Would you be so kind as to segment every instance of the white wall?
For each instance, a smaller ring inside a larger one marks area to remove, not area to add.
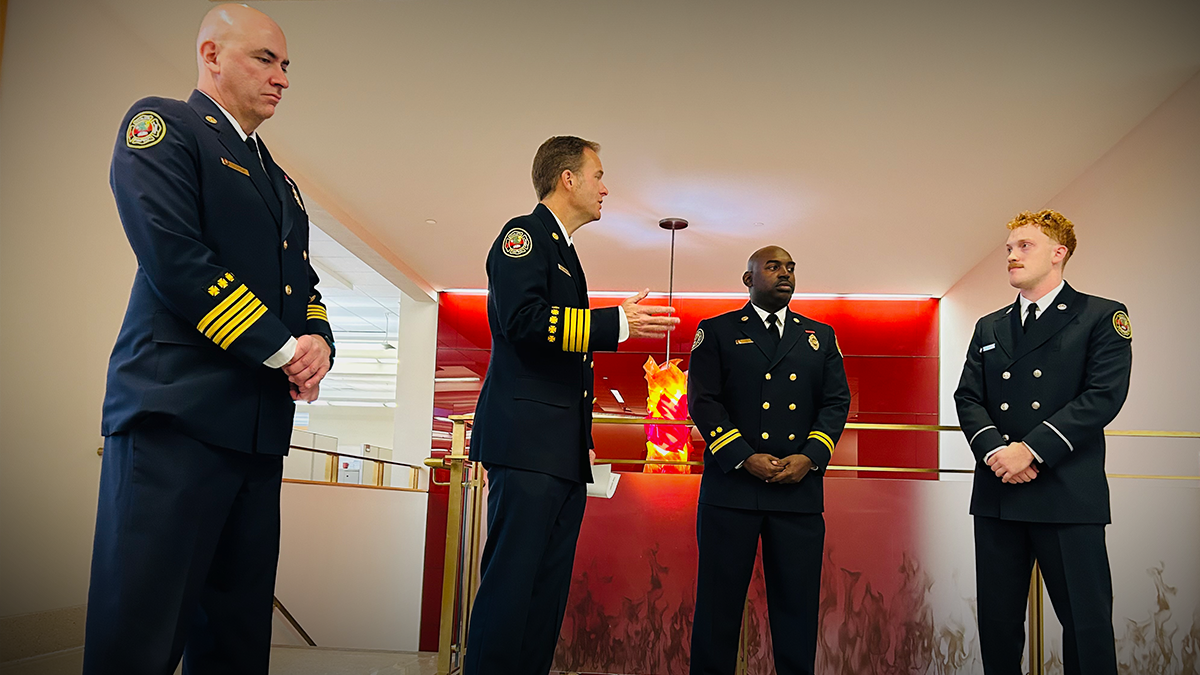
[[[192,83],[163,68],[136,38],[91,2],[49,3],[34,0],[9,2],[0,93],[0,381],[0,439],[0,617],[83,604],[86,598],[99,473],[100,415],[107,361],[123,315],[136,263],[122,232],[108,184],[108,165],[123,114],[136,99],[153,93],[185,97]]]
[[[1195,343],[1200,331],[1200,77],[1199,73],[1092,166],[1046,204],[1027,204],[1024,209],[1056,208],[1075,223],[1079,244],[1066,269],[1066,279],[1079,291],[1120,300],[1128,305],[1133,327],[1133,370],[1129,398],[1111,429],[1200,430],[1196,406],[1200,396],[1200,352]],[[941,300],[941,417],[944,424],[957,424],[953,398],[975,319],[1013,301],[1017,292],[1007,284],[1003,253],[1004,223],[995,223],[997,248],[956,284]],[[1109,471],[1138,473],[1197,472],[1200,465],[1196,441],[1155,440],[1111,443]],[[943,434],[943,466],[970,466],[971,459],[961,434]]]

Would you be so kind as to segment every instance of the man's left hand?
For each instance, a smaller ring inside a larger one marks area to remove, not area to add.
[[[778,460],[778,464],[782,466],[782,470],[766,482],[772,483],[791,484],[800,482],[813,469],[813,462],[808,456],[801,454],[794,454]]]
[[[1035,460],[1033,454],[1023,442],[1014,442],[995,453],[986,460],[987,464],[1004,483],[1027,482],[1017,480],[1018,475],[1023,474]]]
[[[296,351],[291,361],[281,369],[302,394],[317,386],[321,380],[329,370],[330,347],[325,339],[318,335],[309,334],[298,337]]]

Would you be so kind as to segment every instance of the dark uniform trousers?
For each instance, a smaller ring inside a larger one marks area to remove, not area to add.
[[[261,142],[252,150],[213,101],[197,90],[188,101],[145,98],[128,111],[114,149],[110,180],[123,227],[138,262],[126,314],[110,358],[102,424],[105,439],[85,638],[85,674],[170,675],[183,658],[185,674],[267,673],[274,583],[279,546],[282,457],[288,452],[294,408],[285,374],[263,364],[293,336],[332,334],[309,256],[308,218],[298,190]]]
[[[971,504],[974,520],[979,629],[983,665],[987,675],[1020,675],[1030,574],[1035,560],[1039,565],[1055,612],[1063,626],[1063,658],[1066,675],[1113,675],[1117,673],[1112,617],[1113,591],[1104,530],[1111,520],[1108,485],[1104,471],[1105,447],[1103,429],[1119,412],[1128,391],[1131,362],[1131,326],[1123,304],[1078,292],[1067,283],[1028,329],[1021,326],[1019,301],[978,320],[955,397],[960,423],[977,460]],[[1022,440],[1040,457],[1038,477],[1026,484],[1004,484],[985,463],[988,452]]]
[[[592,481],[588,453],[592,446],[593,350],[616,350],[621,308],[589,309],[586,280],[574,248],[568,245],[548,207],[539,204],[533,213],[509,220],[494,243],[487,261],[489,283],[488,316],[492,339],[491,359],[478,403],[469,457],[488,469],[488,532],[482,560],[480,585],[471,614],[464,661],[465,674],[544,674],[549,671],[564,616],[576,545],[586,501],[585,483]]]
[[[769,335],[757,313],[749,303],[745,308],[700,322],[689,363],[689,412],[708,443],[697,515],[699,559],[690,669],[693,674],[727,675],[735,671],[744,604],[760,539],[776,672],[785,675],[814,673],[824,533],[822,476],[847,420],[850,396],[841,354],[832,328],[791,311],[785,312],[783,337]],[[797,484],[768,484],[752,476],[741,464],[756,451],[782,457],[804,453],[815,468]]]

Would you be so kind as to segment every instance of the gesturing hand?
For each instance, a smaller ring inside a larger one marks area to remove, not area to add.
[[[812,460],[808,456],[801,454],[793,454],[776,461],[782,469],[767,482],[771,483],[792,484],[800,482],[813,468]]]
[[[291,361],[282,368],[283,372],[287,375],[290,382],[296,386],[302,394],[317,386],[329,369],[330,348],[325,339],[317,335],[308,334],[298,337],[296,350]]]
[[[666,316],[674,311],[672,307],[656,306],[643,306],[639,304],[649,294],[649,289],[645,289],[637,294],[628,298],[621,303],[621,308],[626,314],[631,338],[657,338],[666,336],[668,331],[681,321],[676,317]]]
[[[744,468],[755,477],[761,480],[768,481],[780,472],[783,467],[778,463],[778,459],[772,455],[765,453],[756,453],[747,458],[743,464]]]

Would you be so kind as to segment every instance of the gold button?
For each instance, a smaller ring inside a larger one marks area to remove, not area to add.
[[[302,254],[302,258],[305,260],[309,259],[308,258],[307,251],[303,251]]]
[[[711,437],[715,437],[717,436],[717,432],[715,431],[710,432],[710,434]]]
[[[789,409],[791,410],[795,410],[796,408],[796,404],[793,403],[789,405]]]
[[[285,240],[283,243],[283,249],[286,250],[288,249],[288,242]]]
[[[210,115],[204,117],[204,119],[210,123],[215,124],[217,123],[217,119],[214,117]]]
[[[1000,410],[1004,411],[1008,410],[1009,406],[1008,402],[1003,402],[1000,406]]]
[[[723,432],[723,428],[719,426],[716,428],[716,432],[719,433]]]
[[[586,390],[584,390],[583,394],[583,398],[585,398],[586,399],[588,395],[588,391]]]
[[[595,366],[594,361],[593,360],[590,365],[593,370]]]
[[[769,402],[764,402],[762,405],[763,409],[765,410],[770,408],[770,406]]]
[[[1032,409],[1036,410],[1040,408],[1040,404],[1037,400],[1031,403],[1031,405]]]
[[[285,285],[285,294],[290,295],[292,294],[292,289],[290,285]]]
[[[585,353],[582,357],[583,361],[586,362],[588,361],[588,355],[586,354]]]
[[[558,240],[559,239],[559,235],[556,233],[552,233],[552,237],[554,240]]]
[[[1041,369],[1035,369],[1033,372],[1033,376],[1036,378],[1040,378],[1042,375],[1042,371],[1039,370]]]
[[[789,440],[795,440],[795,434],[789,434]]]
[[[765,379],[768,380],[772,379],[771,378],[771,374],[770,373],[766,373],[765,375]]]
[[[767,440],[769,439],[769,435],[767,432],[763,432],[761,436],[763,440]]]
[[[797,378],[796,374],[792,373],[791,375],[790,373],[790,380],[795,381]]]
[[[1008,380],[1011,376],[1011,372],[1006,371],[1002,373],[1002,379]]]
[[[748,321],[748,316],[743,316],[741,319],[742,322]]]

